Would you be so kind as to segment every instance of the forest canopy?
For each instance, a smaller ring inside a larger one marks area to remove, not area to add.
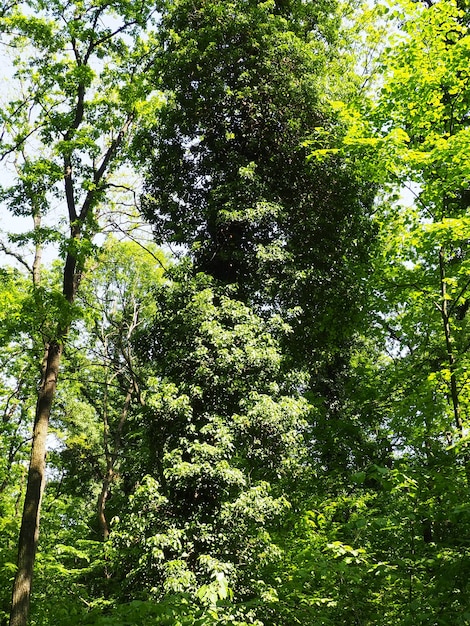
[[[470,455],[469,451],[470,143],[470,8],[465,0],[410,1],[365,3],[306,0],[139,0],[23,0],[1,5],[0,40],[5,75],[0,110],[0,259],[0,623],[11,626],[290,626],[297,624],[316,626],[461,626],[470,625]]]

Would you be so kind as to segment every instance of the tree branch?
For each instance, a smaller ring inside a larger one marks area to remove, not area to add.
[[[14,258],[27,269],[29,273],[33,274],[33,270],[32,268],[25,260],[20,254],[6,247],[4,243],[0,240],[0,251],[1,251],[5,254]]]

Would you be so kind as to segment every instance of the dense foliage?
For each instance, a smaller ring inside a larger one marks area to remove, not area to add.
[[[1,197],[6,212],[30,219],[31,232],[1,234],[0,303],[0,623],[12,626],[132,625],[205,626],[470,625],[470,458],[468,450],[469,242],[468,103],[469,17],[467,3],[450,1],[369,6],[295,0],[164,0],[155,3],[28,1],[2,7],[0,33],[13,54],[12,85],[1,112],[0,156],[6,172]],[[23,583],[34,571],[31,604]],[[30,519],[33,508],[36,527],[41,512],[39,544]]]

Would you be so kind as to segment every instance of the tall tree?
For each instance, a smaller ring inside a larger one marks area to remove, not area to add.
[[[334,57],[339,16],[335,2],[199,2],[189,1],[163,5],[160,37],[162,53],[158,61],[157,85],[170,91],[154,130],[142,137],[142,155],[147,158],[148,171],[144,211],[153,224],[158,242],[175,242],[189,247],[197,268],[225,283],[237,285],[237,296],[267,312],[289,310],[298,341],[290,340],[291,349],[314,366],[330,337],[339,346],[357,316],[361,288],[357,273],[366,256],[365,245],[370,229],[366,213],[373,194],[340,160],[319,166],[307,160],[306,140],[335,126],[335,120],[325,101],[329,78],[325,76],[329,61]]]
[[[126,590],[120,590],[120,600],[150,597],[160,601],[172,593],[193,593],[202,601],[228,596],[227,584],[233,591],[235,600],[241,602],[269,590],[263,581],[263,567],[277,557],[278,549],[271,537],[272,529],[280,522],[288,507],[284,491],[306,458],[304,435],[310,405],[298,394],[299,373],[285,371],[278,336],[290,330],[280,322],[266,322],[242,303],[215,289],[207,276],[190,277],[187,272],[181,272],[182,282],[162,284],[156,292],[158,305],[153,322],[138,339],[137,346],[141,361],[140,371],[148,376],[142,388],[146,405],[132,413],[125,434],[127,461],[121,472],[121,487],[130,495],[129,504],[124,504],[110,536],[113,548],[111,566],[118,580],[127,580]]]
[[[387,116],[393,128],[403,130],[403,143],[399,151],[404,166],[399,175],[415,185],[416,213],[408,219],[406,248],[398,252],[408,259],[409,282],[416,283],[415,275],[425,289],[413,288],[409,294],[422,299],[423,305],[428,308],[428,319],[437,322],[435,330],[429,324],[428,331],[430,351],[434,351],[440,366],[435,377],[447,389],[455,432],[462,438],[468,403],[468,392],[465,374],[468,344],[467,312],[469,292],[467,240],[468,236],[468,166],[466,155],[469,143],[468,116],[469,99],[467,62],[468,46],[468,11],[453,2],[414,10],[409,21],[405,25],[406,38],[388,58],[386,77],[377,117]]]
[[[84,319],[78,326],[79,334],[74,339],[74,350],[76,363],[70,362],[69,370],[80,386],[80,397],[92,408],[101,432],[98,446],[87,448],[89,442],[82,438],[74,439],[80,432],[74,433],[64,423],[65,439],[70,436],[70,444],[63,453],[69,462],[68,473],[71,481],[84,457],[88,457],[90,465],[90,477],[101,482],[101,487],[97,502],[97,516],[101,536],[106,540],[109,535],[109,520],[106,514],[106,504],[116,481],[123,471],[127,457],[123,449],[127,418],[132,412],[132,403],[143,404],[143,399],[140,389],[142,375],[139,370],[134,347],[135,337],[141,330],[142,325],[149,324],[156,308],[155,291],[165,271],[164,254],[151,243],[144,247],[134,242],[120,242],[109,236],[98,256],[90,262],[92,268],[84,278],[79,299],[84,311]],[[97,452],[101,459],[97,463]]]
[[[371,180],[382,185],[387,197],[375,214],[380,232],[380,250],[374,261],[375,274],[372,325],[368,340],[374,342],[375,365],[367,358],[369,380],[374,380],[375,390],[369,397],[370,408],[378,415],[378,435],[390,449],[387,462],[360,472],[354,478],[380,508],[364,517],[381,540],[357,529],[357,536],[395,570],[385,568],[389,610],[380,618],[387,624],[398,616],[394,590],[401,589],[407,596],[400,602],[402,623],[463,622],[468,620],[464,598],[467,594],[468,550],[464,538],[468,532],[468,328],[467,309],[469,268],[467,255],[468,209],[468,8],[451,1],[430,5],[403,2],[393,11],[384,8],[382,14],[398,21],[390,45],[384,50],[376,99],[343,109],[351,123],[350,132],[339,150],[368,171]],[[358,380],[359,398],[369,384]],[[325,153],[318,149],[313,156],[325,159]],[[383,526],[379,516],[388,521]]]
[[[100,208],[116,184],[111,177],[126,157],[125,147],[133,128],[141,116],[147,95],[145,70],[149,62],[150,39],[140,36],[151,20],[153,8],[145,4],[88,2],[71,4],[53,0],[49,2],[28,1],[9,5],[2,13],[0,28],[3,40],[14,52],[14,77],[17,96],[6,102],[1,114],[2,138],[0,149],[2,160],[14,165],[13,183],[2,191],[2,199],[14,215],[28,216],[34,221],[34,230],[22,236],[19,242],[34,241],[36,248],[33,275],[37,297],[46,316],[41,327],[44,350],[34,424],[33,440],[19,544],[18,567],[14,586],[10,625],[16,626],[27,624],[33,568],[38,538],[41,501],[44,488],[46,443],[49,418],[57,384],[62,354],[72,320],[76,314],[75,301],[86,258],[92,253],[92,237],[99,229]],[[40,252],[43,244],[59,240],[63,262],[62,289],[50,293],[40,285]],[[57,207],[64,211],[64,218],[56,218]]]
[[[467,240],[468,236],[468,114],[469,94],[466,64],[468,43],[468,11],[453,2],[427,6],[402,3],[407,15],[396,43],[384,56],[380,97],[367,116],[368,130],[358,126],[354,131],[359,145],[368,149],[371,176],[387,184],[404,185],[412,202],[387,204],[381,216],[384,237],[382,241],[382,263],[377,263],[381,304],[377,299],[376,308],[382,312],[382,323],[403,362],[413,363],[412,381],[417,393],[410,396],[422,421],[427,417],[432,437],[440,437],[442,443],[464,439],[468,408],[468,383],[466,375],[468,364],[468,298],[469,292]],[[347,143],[354,144],[355,139],[351,136]]]
[[[335,66],[338,78],[349,71],[337,61],[339,14],[337,2],[250,2],[188,1],[162,5],[161,53],[156,84],[170,92],[153,131],[142,134],[141,147],[148,169],[143,205],[144,213],[154,225],[157,241],[184,244],[194,260],[196,271],[205,271],[223,284],[231,284],[239,298],[265,317],[280,313],[293,330],[282,346],[294,364],[303,364],[311,377],[305,384],[323,406],[317,417],[316,437],[325,443],[317,447],[327,464],[346,456],[348,431],[341,416],[341,385],[354,332],[365,320],[361,310],[366,300],[369,250],[374,236],[369,213],[375,189],[340,157],[321,163],[307,159],[311,145],[330,133],[341,135],[344,131],[327,102],[331,83],[336,79],[327,73]],[[324,435],[337,430],[330,439]]]

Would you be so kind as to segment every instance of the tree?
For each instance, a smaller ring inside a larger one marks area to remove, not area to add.
[[[396,368],[407,376],[411,384],[403,388],[401,428],[412,448],[409,461],[418,485],[417,509],[425,543],[448,547],[446,567],[436,578],[435,593],[439,596],[445,588],[465,593],[465,575],[459,575],[468,568],[468,556],[459,538],[467,532],[468,516],[464,512],[468,506],[469,460],[467,445],[468,431],[468,353],[469,337],[467,306],[470,285],[467,245],[469,231],[468,212],[468,108],[469,104],[467,60],[468,48],[468,8],[452,2],[425,7],[409,7],[410,17],[404,26],[403,40],[389,54],[385,64],[382,96],[372,118],[377,129],[388,119],[389,129],[398,138],[393,153],[401,166],[388,169],[411,187],[415,200],[413,208],[398,213],[387,232],[387,244],[394,262],[382,270],[383,284],[396,311],[387,317],[396,332],[396,344],[404,357]],[[462,606],[449,600],[447,612],[458,614]],[[428,598],[427,605],[433,607],[433,598]]]
[[[143,205],[144,213],[153,224],[157,241],[183,244],[194,262],[195,271],[204,271],[223,284],[236,286],[236,296],[266,318],[279,313],[294,331],[284,340],[283,351],[289,354],[293,364],[303,364],[311,377],[305,384],[323,410],[318,414],[316,436],[326,440],[316,447],[326,463],[333,465],[332,449],[325,433],[336,430],[333,440],[346,442],[348,429],[341,426],[341,388],[355,331],[364,323],[370,253],[375,235],[370,214],[375,189],[340,157],[320,163],[307,158],[312,145],[329,133],[341,135],[345,132],[328,103],[329,85],[334,79],[328,72],[336,62],[339,15],[336,3],[272,2],[188,2],[164,5],[159,35],[162,53],[157,62],[157,86],[169,92],[156,125],[139,136],[142,157],[148,169]],[[343,450],[354,444],[333,447],[348,465]]]
[[[142,403],[143,399],[140,389],[141,379],[134,348],[135,337],[153,316],[156,307],[154,292],[164,273],[166,263],[163,254],[152,244],[143,245],[131,241],[120,242],[109,236],[98,256],[89,263],[91,267],[84,278],[79,299],[84,311],[84,320],[77,326],[78,333],[73,343],[75,357],[68,365],[68,372],[80,386],[79,396],[91,407],[96,417],[101,432],[98,438],[98,449],[86,449],[91,442],[80,437],[80,424],[76,433],[64,423],[63,428],[66,442],[70,436],[70,443],[64,453],[69,464],[68,471],[70,479],[77,473],[84,456],[90,458],[90,476],[101,481],[101,488],[97,503],[97,516],[102,537],[105,541],[109,535],[109,521],[105,513],[106,504],[114,484],[123,470],[120,466],[126,463],[126,455],[122,448],[126,421],[131,411],[133,402]],[[97,453],[102,459],[97,463]]]
[[[24,489],[25,476],[23,464],[27,456],[27,449],[29,437],[29,426],[34,405],[30,398],[30,391],[35,379],[34,357],[31,353],[31,346],[25,331],[28,306],[31,302],[29,296],[29,283],[18,270],[11,268],[2,268],[1,273],[0,300],[0,369],[1,373],[0,384],[0,508],[1,530],[3,539],[0,558],[2,565],[1,583],[2,593],[0,604],[2,613],[1,620],[11,598],[5,598],[5,593],[10,592],[9,583],[18,528],[15,517]]]
[[[328,81],[325,75],[328,61],[334,54],[338,20],[335,3],[271,2],[191,2],[164,5],[159,35],[162,53],[157,62],[156,85],[168,91],[168,97],[154,128],[139,138],[148,169],[143,209],[155,228],[157,242],[174,242],[188,246],[197,270],[204,271],[224,283],[237,285],[237,294],[244,302],[257,304],[261,310],[289,315],[296,332],[288,342],[296,357],[319,363],[329,338],[340,347],[339,327],[344,328],[344,340],[357,319],[357,301],[361,301],[359,274],[363,273],[370,228],[367,214],[373,194],[341,160],[318,166],[307,158],[306,140],[335,125],[335,119],[324,98]],[[333,310],[342,311],[344,324],[332,324]]]
[[[376,365],[363,356],[375,392],[367,394],[378,424],[377,435],[391,451],[382,466],[369,466],[355,476],[364,493],[373,493],[379,512],[365,517],[381,541],[356,528],[365,546],[371,540],[372,552],[381,557],[387,574],[390,612],[386,614],[391,623],[397,616],[395,590],[407,591],[407,600],[401,606],[403,624],[469,620],[461,600],[467,593],[468,552],[461,539],[468,531],[468,455],[467,448],[468,392],[468,326],[466,302],[468,296],[467,213],[468,90],[467,86],[468,10],[450,1],[429,6],[403,2],[397,11],[389,11],[391,22],[399,18],[401,30],[395,30],[391,43],[383,52],[378,98],[339,106],[350,126],[344,142],[328,146],[329,137],[312,158],[327,159],[328,147],[356,163],[384,190],[385,199],[376,212],[380,246],[374,260],[372,326],[369,336],[379,354]],[[408,189],[408,201],[399,196],[400,187]],[[370,385],[359,380],[361,391]],[[383,514],[388,522],[383,526],[379,517]]]
[[[364,127],[354,132],[363,134],[359,141],[370,149],[378,166],[370,170],[384,182],[405,184],[414,199],[414,206],[389,205],[382,215],[383,234],[382,249],[387,261],[379,266],[380,288],[385,307],[377,306],[383,313],[382,323],[387,328],[402,363],[412,364],[412,385],[416,392],[410,395],[421,420],[430,437],[440,439],[440,446],[453,441],[462,452],[460,459],[466,465],[465,441],[465,427],[468,399],[466,375],[468,338],[466,301],[469,287],[466,242],[468,232],[467,205],[468,172],[465,155],[468,144],[467,112],[468,106],[467,76],[463,68],[467,52],[467,12],[452,2],[429,7],[403,4],[408,13],[401,38],[383,59],[381,97],[368,116],[369,138],[364,137]]]
[[[154,598],[161,601],[170,593],[196,594],[202,602],[220,593],[219,583],[233,589],[235,601],[242,602],[260,593],[270,594],[262,579],[263,566],[277,556],[279,550],[270,538],[271,528],[280,521],[288,506],[283,485],[287,485],[306,457],[303,437],[309,406],[296,390],[299,374],[284,372],[277,336],[289,330],[280,321],[267,323],[242,303],[214,289],[209,278],[199,274],[193,281],[185,271],[181,281],[161,285],[156,291],[158,306],[153,322],[138,339],[139,370],[149,378],[141,387],[145,405],[130,416],[124,437],[128,461],[121,469],[122,488],[129,496],[129,504],[122,506],[110,535],[113,550],[110,567],[118,581],[126,579],[126,589],[118,591],[122,600]]]
[[[82,623],[90,609],[109,593],[107,548],[102,541],[108,535],[109,520],[124,507],[126,497],[120,488],[121,474],[129,459],[122,444],[126,418],[139,403],[139,380],[130,339],[155,308],[152,289],[163,273],[163,255],[150,243],[145,249],[133,242],[121,242],[109,237],[95,258],[89,259],[77,300],[83,315],[71,324],[49,430],[52,442],[47,463],[48,487],[45,493],[41,523],[41,536],[35,574],[35,601],[32,606],[31,622],[38,625],[57,620],[62,624]],[[0,575],[4,584],[0,598],[1,622],[11,600],[6,595],[13,569],[15,545],[20,517],[21,497],[24,493],[26,452],[30,442],[30,423],[34,409],[33,395],[36,357],[30,335],[32,324],[31,316],[37,315],[32,296],[23,290],[30,288],[28,278],[12,271],[5,274],[4,321],[0,354],[5,357],[3,389],[5,402],[0,439],[2,454],[0,502],[4,541],[2,545]],[[49,275],[43,271],[43,283],[57,284],[62,270],[58,260]]]
[[[415,274],[426,287],[424,291],[415,290],[416,297],[423,297],[429,308],[429,320],[438,315],[440,337],[434,339],[436,332],[430,329],[430,341],[436,341],[439,347],[432,349],[441,365],[435,377],[448,389],[454,429],[462,436],[467,408],[465,375],[468,334],[466,318],[466,306],[469,286],[466,241],[468,233],[468,219],[465,212],[468,207],[468,168],[465,155],[468,145],[468,77],[465,69],[467,49],[467,14],[458,4],[450,3],[416,11],[405,30],[418,27],[421,35],[407,38],[390,57],[379,115],[387,114],[392,124],[403,131],[403,144],[400,151],[405,167],[403,172],[417,187],[416,213],[407,225],[410,243],[406,252],[410,261],[410,282],[415,282]]]
[[[85,262],[93,251],[92,240],[99,227],[100,209],[116,185],[112,177],[126,157],[126,146],[133,128],[144,112],[148,95],[145,70],[150,58],[150,39],[141,37],[152,18],[153,9],[143,4],[86,2],[72,5],[59,2],[34,2],[14,3],[3,11],[1,25],[3,40],[15,51],[14,64],[18,97],[7,102],[1,114],[2,132],[1,156],[4,162],[11,162],[15,169],[13,184],[2,191],[2,199],[14,215],[29,216],[33,221],[35,229],[19,238],[20,243],[33,241],[36,251],[32,272],[36,297],[45,316],[40,322],[44,351],[34,424],[33,441],[19,545],[18,567],[13,593],[11,626],[27,623],[33,566],[37,546],[41,500],[44,488],[46,440],[50,413],[56,389],[62,354],[72,321],[77,313],[75,302]],[[51,292],[41,286],[40,260],[42,245],[57,240],[64,260],[62,287]],[[44,221],[58,205],[64,207],[66,232],[61,233],[59,220],[44,226]]]
[[[468,144],[467,112],[468,106],[467,74],[464,69],[467,51],[467,12],[456,3],[437,3],[429,8],[419,4],[402,3],[407,15],[398,42],[384,53],[382,64],[382,83],[380,96],[366,116],[366,125],[353,127],[347,144],[367,147],[370,176],[386,184],[403,184],[413,198],[415,206],[388,204],[381,216],[384,236],[380,245],[389,262],[380,267],[381,288],[385,293],[384,316],[398,351],[405,351],[409,358],[428,359],[426,369],[421,368],[421,378],[432,386],[438,394],[447,388],[454,430],[463,435],[462,406],[466,412],[465,376],[467,339],[466,304],[469,284],[466,245],[468,227],[466,214],[468,172],[465,155]],[[391,317],[389,301],[396,310]],[[371,167],[370,156],[376,160]]]

